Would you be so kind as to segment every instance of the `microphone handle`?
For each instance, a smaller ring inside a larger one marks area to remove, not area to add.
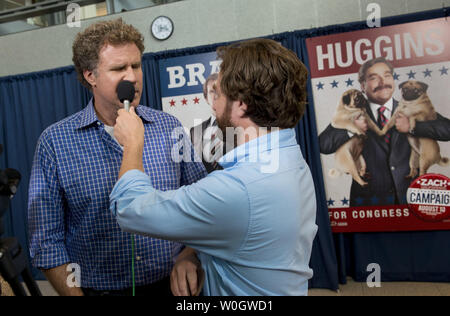
[[[128,100],[124,100],[124,107],[127,112],[129,112],[130,106],[130,101]]]

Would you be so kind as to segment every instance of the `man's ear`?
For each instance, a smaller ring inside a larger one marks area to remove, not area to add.
[[[361,93],[362,91],[365,95],[366,94],[365,87],[365,82],[362,82],[360,85],[361,89]]]
[[[96,78],[94,72],[89,70],[85,70],[83,73],[83,75],[86,81],[93,87],[96,85]]]
[[[235,101],[239,103],[238,106],[239,112],[239,114],[241,117],[245,117],[247,112],[248,107],[247,104],[242,101]]]

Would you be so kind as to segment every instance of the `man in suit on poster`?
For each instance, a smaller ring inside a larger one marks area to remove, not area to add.
[[[220,170],[224,169],[216,162],[223,156],[223,142],[218,133],[218,127],[214,111],[212,108],[215,91],[213,87],[218,77],[218,73],[213,73],[208,77],[203,86],[203,95],[206,101],[211,108],[211,116],[200,124],[195,126],[190,129],[190,133],[191,141],[197,154],[202,157],[202,161],[208,173],[209,173],[215,170]]]
[[[396,120],[395,128],[391,129],[385,137],[381,137],[367,127],[367,122],[359,121],[359,129],[366,131],[366,138],[362,154],[367,164],[366,175],[367,186],[363,187],[355,181],[352,182],[350,196],[350,206],[388,205],[395,204],[406,204],[406,192],[413,179],[407,177],[410,171],[409,163],[411,148],[407,138],[408,134],[417,137],[424,137],[442,141],[450,141],[450,121],[438,114],[438,120],[423,122],[418,122],[414,130],[410,129],[408,117],[400,115]],[[385,58],[379,57],[368,61],[362,65],[359,71],[359,80],[362,92],[364,92],[369,102],[366,110],[370,118],[380,127],[384,125],[381,121],[388,122],[398,105],[398,101],[392,98],[395,87],[394,68]],[[334,128],[330,125],[319,135],[320,149],[321,153],[326,154],[334,153],[353,136],[347,130]]]

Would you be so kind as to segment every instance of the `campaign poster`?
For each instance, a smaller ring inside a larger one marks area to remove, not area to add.
[[[190,138],[196,152],[201,159],[208,173],[222,168],[218,163],[219,159],[224,155],[224,146],[221,138],[212,104],[214,93],[213,88],[218,76],[221,60],[217,59],[217,54],[214,52],[170,58],[159,61],[160,80],[162,97],[162,107],[164,111],[173,115],[180,121]]]
[[[333,232],[352,232],[442,230],[450,229],[450,105],[450,22],[444,18],[343,33],[306,39],[323,171],[330,221]]]
[[[159,67],[161,88],[162,106],[164,111],[177,117],[185,128],[189,129],[194,126],[195,121],[207,119],[211,114],[211,105],[208,104],[203,94],[203,86],[207,79],[211,74],[219,72],[220,60],[217,60],[217,56],[215,52],[207,53],[164,59],[159,62]]]

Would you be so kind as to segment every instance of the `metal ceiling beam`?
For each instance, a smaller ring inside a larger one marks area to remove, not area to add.
[[[69,1],[54,0],[50,1],[45,1],[36,3],[32,5],[26,6],[20,8],[7,10],[0,12],[0,23],[15,21],[25,19],[27,18],[60,11],[65,11],[68,5],[72,3],[76,3],[82,6],[103,2],[105,0],[87,0]]]
[[[4,0],[5,2],[16,6],[20,7],[24,6],[24,4],[16,2],[17,1],[11,0]]]

